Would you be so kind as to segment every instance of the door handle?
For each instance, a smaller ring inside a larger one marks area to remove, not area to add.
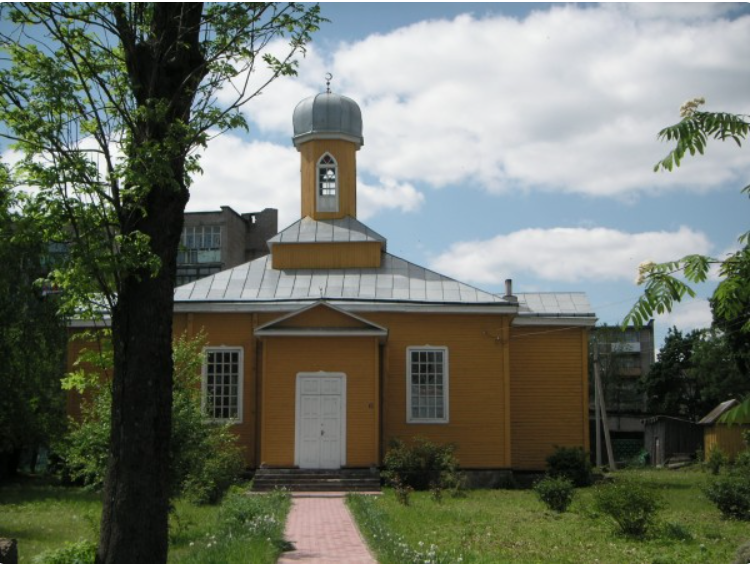
[[[321,430],[321,436],[324,436],[324,432],[325,431]]]

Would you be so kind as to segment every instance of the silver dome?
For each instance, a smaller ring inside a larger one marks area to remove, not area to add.
[[[350,98],[333,93],[320,93],[303,100],[296,106],[293,115],[294,136],[293,141],[296,146],[309,140],[316,139],[342,139],[356,143],[358,148],[364,143],[362,132],[362,116],[359,106]]]

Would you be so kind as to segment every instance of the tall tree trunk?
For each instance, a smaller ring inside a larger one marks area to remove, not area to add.
[[[98,559],[100,563],[163,563],[167,560],[169,495],[169,450],[171,430],[172,384],[171,340],[172,336],[172,279],[165,273],[156,278],[140,281],[131,277],[123,284],[119,301],[112,320],[115,371],[113,381],[110,456],[104,490],[104,503]]]
[[[161,267],[156,277],[144,268],[128,274],[120,282],[117,305],[112,314],[112,332],[114,363],[110,456],[104,490],[104,505],[97,561],[104,563],[167,563],[170,474],[169,455],[172,407],[172,319],[177,250],[183,222],[183,212],[189,196],[185,181],[185,162],[189,145],[182,145],[174,136],[173,126],[180,122],[188,125],[194,93],[203,75],[199,39],[202,3],[156,3],[148,38],[139,38],[132,23],[114,6],[132,89],[138,106],[149,110],[141,115],[131,143],[130,168],[138,174],[133,179],[153,179],[150,160],[160,160],[170,173],[168,177],[139,190],[145,197],[126,205],[120,213],[120,225],[124,235],[135,232],[149,236],[151,251],[161,259]],[[154,157],[138,153],[144,147],[155,149],[160,154]],[[155,113],[155,102],[167,105]]]

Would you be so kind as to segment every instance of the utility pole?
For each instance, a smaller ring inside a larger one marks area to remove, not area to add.
[[[601,428],[600,405],[599,399],[600,383],[597,379],[597,347],[599,339],[595,333],[595,347],[594,363],[593,367],[595,376],[593,376],[595,394],[594,398],[595,424],[595,448],[596,464],[597,468],[602,468]]]
[[[601,417],[605,436],[605,442],[610,470],[615,472],[616,468],[611,442],[606,408],[604,394],[602,388],[600,374],[599,351],[599,346],[596,342],[594,354],[594,369],[595,381],[596,401],[599,402],[599,408],[600,412],[598,417]],[[599,438],[598,441],[598,457],[598,461],[601,461],[599,451]],[[599,437],[599,428],[598,430],[598,439]]]

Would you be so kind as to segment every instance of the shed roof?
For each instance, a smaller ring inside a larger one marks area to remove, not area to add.
[[[703,425],[711,425],[715,424],[720,417],[726,412],[738,404],[738,401],[735,399],[730,399],[730,400],[723,402],[718,405],[708,414],[697,423]]]
[[[647,424],[655,424],[662,421],[682,423],[683,424],[696,425],[695,423],[687,419],[683,418],[665,415],[656,415],[644,419],[643,418],[641,422],[646,425]]]

